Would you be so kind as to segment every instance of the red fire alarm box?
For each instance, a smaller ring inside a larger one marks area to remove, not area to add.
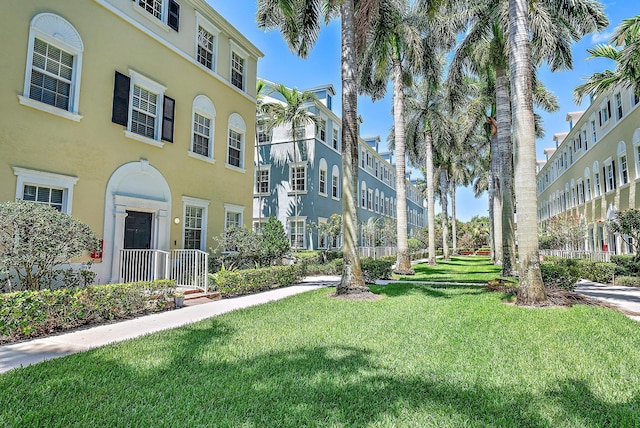
[[[102,261],[103,253],[103,239],[99,239],[98,245],[97,249],[93,252],[92,252],[90,256],[93,262],[100,262]]]

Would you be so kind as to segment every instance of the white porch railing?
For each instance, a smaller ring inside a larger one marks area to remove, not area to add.
[[[359,257],[372,257],[376,259],[383,256],[394,255],[397,253],[397,247],[367,247],[359,246]]]
[[[150,281],[161,279],[174,279],[177,286],[195,287],[201,289],[206,293],[208,289],[208,253],[198,250],[176,250],[166,251],[154,249],[127,249],[121,250],[120,261],[120,282]]]
[[[590,260],[598,262],[610,262],[610,257],[613,252],[595,251],[581,251],[559,250],[540,250],[540,254],[544,256],[556,256],[569,259],[583,259]]]
[[[149,281],[168,278],[169,270],[169,252],[160,250],[146,249],[127,249],[121,251],[120,264],[120,282],[128,282]]]
[[[175,279],[178,286],[189,286],[201,289],[207,294],[208,288],[208,253],[198,250],[190,250],[185,249],[181,250],[171,250],[171,268],[170,279]]]

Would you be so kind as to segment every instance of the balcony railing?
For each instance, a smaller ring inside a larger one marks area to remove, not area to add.
[[[367,247],[359,246],[359,257],[372,257],[376,259],[383,256],[396,255],[397,251],[397,247]]]
[[[171,269],[170,278],[176,280],[177,286],[186,286],[195,287],[201,289],[207,294],[208,288],[208,253],[198,250],[189,250],[184,249],[180,250],[172,250],[170,255],[171,261]]]

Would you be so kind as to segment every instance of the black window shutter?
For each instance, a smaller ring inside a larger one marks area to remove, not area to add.
[[[130,77],[116,71],[115,74],[114,93],[113,97],[112,118],[112,122],[124,126],[128,126],[128,115],[129,105],[128,107],[130,88]]]
[[[602,111],[599,111],[599,125],[602,126]]]
[[[174,123],[175,100],[167,96],[164,96],[163,107],[162,134],[162,140],[168,141],[173,143]]]
[[[611,105],[610,101],[607,102],[608,116],[611,117]]]
[[[606,172],[606,168],[604,167],[602,168],[603,172],[604,184],[604,189],[606,193],[609,189],[607,188],[608,184],[608,180]]]
[[[180,6],[175,0],[169,0],[168,26],[177,31],[179,30],[179,18]]]

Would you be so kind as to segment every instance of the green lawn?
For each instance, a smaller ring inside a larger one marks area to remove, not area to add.
[[[394,278],[409,281],[451,282],[480,283],[485,284],[486,282],[499,276],[501,271],[500,267],[493,265],[489,257],[479,256],[461,256],[457,257],[453,257],[448,261],[437,259],[437,266],[430,266],[425,263],[414,265],[415,276],[396,276]]]
[[[80,427],[153,426],[295,427],[310,426],[459,427],[463,426],[516,427],[640,427],[640,324],[608,309],[582,306],[566,309],[529,309],[503,304],[504,295],[475,286],[434,286],[406,283],[372,288],[385,297],[375,302],[343,301],[326,297],[333,290],[323,289],[200,322],[196,324],[13,371],[0,376],[0,426],[76,426]]]

